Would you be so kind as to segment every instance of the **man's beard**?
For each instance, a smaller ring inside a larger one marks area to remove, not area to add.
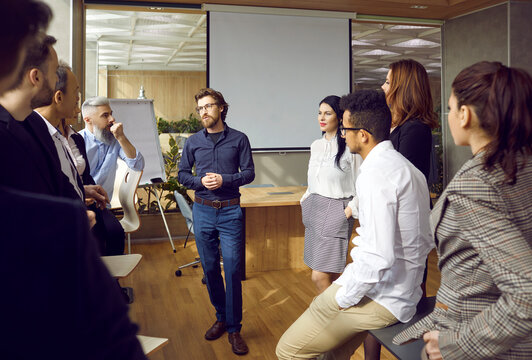
[[[32,109],[35,109],[41,107],[50,105],[52,102],[54,91],[50,86],[47,80],[47,78],[44,78],[44,85],[40,92],[34,97],[31,100],[30,104]]]
[[[109,128],[105,127],[104,129],[101,129],[96,126],[93,126],[93,134],[97,140],[98,140],[107,145],[111,145],[114,142],[115,138],[114,136],[109,129]]]
[[[202,125],[203,125],[205,129],[212,128],[220,121],[220,117],[219,117],[216,119],[210,116],[207,116],[204,120],[202,117]]]

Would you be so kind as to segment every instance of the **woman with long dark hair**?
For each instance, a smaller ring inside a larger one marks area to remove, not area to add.
[[[348,246],[354,223],[351,210],[355,208],[352,202],[355,195],[355,182],[357,169],[361,162],[360,156],[351,154],[346,147],[345,139],[341,138],[339,126],[343,113],[340,109],[338,96],[331,95],[323,99],[319,104],[318,120],[323,136],[312,143],[308,172],[308,188],[301,200],[303,221],[305,228],[304,262],[312,269],[312,279],[319,293],[325,290],[339,275],[343,270],[346,264]]]
[[[523,70],[507,67],[498,62],[480,62],[462,70],[453,82],[449,105],[448,122],[455,145],[470,147],[473,157],[462,166],[441,196],[431,214],[442,280],[437,294],[436,307],[431,314],[398,335],[394,341],[401,343],[410,339],[423,337],[426,343],[422,356],[433,359],[530,359],[532,355],[532,207],[532,77]]]

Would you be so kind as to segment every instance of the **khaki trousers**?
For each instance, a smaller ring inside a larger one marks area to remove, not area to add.
[[[383,328],[398,321],[387,309],[365,296],[358,304],[347,309],[340,310],[335,298],[336,293],[340,286],[334,283],[321,294],[314,298],[308,309],[293,323],[280,339],[276,349],[276,354],[280,360],[299,359],[315,359],[322,354],[321,359],[348,360],[364,339],[368,330]]]

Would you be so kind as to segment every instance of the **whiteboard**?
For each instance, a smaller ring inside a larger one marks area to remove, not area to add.
[[[159,140],[156,120],[154,112],[153,100],[135,99],[109,99],[111,108],[113,112],[113,116],[117,122],[123,123],[124,132],[126,136],[137,150],[143,155],[145,162],[145,167],[139,185],[145,185],[153,183],[149,179],[156,178],[160,178],[164,181],[166,181],[163,158]]]
[[[226,121],[229,126],[244,132],[248,136],[253,150],[293,150],[308,149],[313,141],[321,137],[317,116],[320,101],[328,95],[343,95],[348,93],[350,88],[350,20],[346,19],[261,14],[232,13],[209,11],[208,85],[221,92],[229,105],[229,109]]]

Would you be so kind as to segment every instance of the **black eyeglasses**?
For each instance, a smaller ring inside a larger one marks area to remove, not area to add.
[[[203,106],[199,106],[195,108],[197,114],[200,114],[204,109],[207,113],[213,106],[217,106],[219,104],[215,103],[208,103]]]
[[[344,136],[346,135],[347,130],[364,130],[370,134],[372,134],[373,135],[371,131],[370,131],[365,128],[357,127],[353,128],[349,127],[344,127],[341,123],[339,127],[341,135]]]

